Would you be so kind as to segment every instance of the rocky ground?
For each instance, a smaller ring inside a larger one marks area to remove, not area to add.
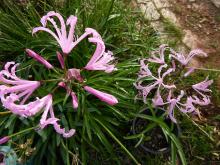
[[[178,47],[182,51],[188,52],[190,49],[201,48],[209,54],[208,58],[204,60],[198,60],[194,62],[194,65],[204,66],[209,68],[220,69],[220,11],[220,0],[137,0],[137,4],[140,8],[144,14],[146,19],[150,21],[152,26],[157,30],[164,42],[168,42],[173,41]]]

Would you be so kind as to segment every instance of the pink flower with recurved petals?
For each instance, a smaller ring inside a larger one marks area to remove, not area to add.
[[[39,31],[43,31],[47,32],[53,36],[56,40],[60,46],[64,54],[69,54],[74,47],[81,41],[89,35],[91,35],[91,34],[96,37],[99,37],[99,35],[94,29],[88,28],[86,29],[84,34],[82,34],[79,38],[75,37],[74,32],[75,32],[75,28],[77,21],[77,17],[76,17],[72,15],[68,18],[66,22],[65,22],[63,18],[60,14],[53,11],[51,11],[41,18],[42,27],[37,27],[33,29],[33,34]],[[55,32],[54,32],[48,28],[46,28],[48,22],[50,22],[54,28],[55,30]],[[54,16],[55,17],[59,20],[60,28],[58,27],[56,21],[54,20]],[[69,26],[69,32],[67,32],[67,26]]]
[[[175,52],[175,51],[171,49],[171,52],[170,57],[171,57],[175,59],[183,65],[187,65],[194,56],[208,57],[207,56],[207,54],[206,53],[199,49],[192,50],[186,57],[184,54]]]
[[[140,92],[142,94],[144,103],[146,103],[146,98],[152,89],[158,88],[157,89],[157,94],[159,91],[161,86],[167,89],[177,88],[176,87],[175,85],[168,85],[164,84],[163,80],[166,76],[172,72],[174,71],[172,70],[174,69],[170,68],[161,75],[161,74],[163,68],[167,68],[167,64],[161,65],[158,70],[158,77],[153,76],[147,65],[144,62],[144,61],[145,60],[141,61],[141,68],[139,73],[139,77],[137,81],[134,85]],[[155,82],[153,82],[148,85],[144,85],[145,78],[150,78]]]

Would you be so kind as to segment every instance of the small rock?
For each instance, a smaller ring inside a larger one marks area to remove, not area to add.
[[[174,23],[177,23],[177,18],[175,14],[171,11],[168,9],[162,9],[161,12],[162,16],[167,19]]]
[[[170,7],[170,5],[168,1],[166,0],[153,0],[153,1],[158,9],[165,8],[166,7]]]
[[[220,8],[220,0],[211,0],[214,5],[218,8]]]
[[[193,7],[191,5],[187,5],[187,8],[190,9]]]
[[[150,21],[154,21],[159,19],[160,18],[160,14],[158,12],[156,8],[152,2],[149,2],[145,4],[141,4],[140,7],[146,18],[147,19]]]

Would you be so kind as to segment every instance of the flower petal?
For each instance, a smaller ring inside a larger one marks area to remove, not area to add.
[[[84,89],[88,92],[100,99],[100,100],[109,104],[110,105],[114,105],[118,103],[118,101],[115,97],[111,95],[97,90],[88,86],[85,86]]]
[[[41,56],[33,51],[34,50],[26,49],[26,51],[28,55],[36,60],[45,66],[49,69],[52,69],[53,67],[50,63]]]

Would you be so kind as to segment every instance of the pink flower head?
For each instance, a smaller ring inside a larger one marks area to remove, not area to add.
[[[35,60],[39,62],[45,66],[49,69],[52,69],[53,67],[50,63],[41,56],[33,51],[34,50],[26,49],[27,54],[31,57],[35,59]]]
[[[114,105],[118,103],[118,101],[115,97],[111,95],[97,90],[88,86],[85,86],[84,89],[91,94],[92,94],[98,98],[102,101],[105,102],[110,105]]]
[[[201,50],[199,49],[194,49],[196,50],[192,50],[185,58],[184,54],[180,53],[177,53],[173,50],[171,50],[170,58],[171,57],[175,59],[181,63],[183,65],[187,65],[191,59],[195,56],[207,57],[207,54]]]
[[[2,94],[1,96],[1,100],[4,106],[5,107],[13,112],[13,113],[23,117],[29,117],[35,115],[44,109],[44,112],[40,121],[40,126],[42,129],[49,124],[53,125],[57,133],[61,134],[65,137],[70,137],[76,132],[74,131],[76,130],[72,129],[68,132],[67,132],[63,129],[61,129],[59,124],[57,122],[59,119],[56,118],[53,111],[52,104],[52,95],[50,95],[50,94],[40,99],[38,99],[27,104],[17,104],[17,95],[15,94],[11,94],[10,96],[6,96],[6,99]],[[50,118],[47,118],[48,114],[49,111],[50,115]]]
[[[117,70],[113,64],[108,64],[110,63],[114,60],[113,53],[111,51],[105,52],[105,45],[103,41],[99,38],[89,38],[89,42],[95,43],[97,46],[95,52],[90,60],[84,68],[88,70],[102,70],[108,73],[111,73],[112,71]]]
[[[165,44],[161,45],[159,48],[159,50],[155,51],[152,52],[151,58],[146,59],[150,62],[161,64],[165,64],[165,60],[164,55],[166,48],[167,48],[169,47]],[[159,57],[156,56],[159,55]]]
[[[57,51],[57,57],[61,66],[61,67],[63,70],[65,65],[63,57],[60,52]]]
[[[167,67],[167,64],[165,64],[159,67],[158,72],[158,77],[153,76],[148,67],[148,65],[146,65],[142,60],[141,65],[141,69],[139,75],[139,77],[137,81],[134,85],[135,85],[136,89],[140,90],[142,95],[143,95],[143,99],[146,104],[146,98],[151,90],[157,88],[157,91],[159,91],[161,86],[162,86],[167,89],[177,88],[176,87],[175,85],[167,85],[163,83],[163,79],[174,70],[171,68],[170,68],[161,75],[162,69]],[[155,81],[146,86],[142,85],[145,80],[143,79],[146,78],[150,78]]]
[[[0,88],[0,94],[2,98],[5,98],[6,95],[7,100],[14,100],[18,101],[22,104],[25,103],[25,102],[36,89],[40,86],[40,82],[36,81],[34,81],[24,80],[17,77],[15,73],[16,71],[16,67],[20,64],[16,64],[13,62],[7,62],[5,66],[4,65],[4,70],[0,71],[0,82],[4,83],[6,85],[1,85]],[[6,106],[4,102],[2,106]]]
[[[1,145],[8,142],[10,139],[8,136],[4,136],[6,137],[0,138],[0,145]]]
[[[86,32],[78,38],[74,35],[75,28],[77,21],[77,17],[76,17],[72,15],[68,18],[66,22],[65,22],[63,18],[60,14],[53,11],[51,11],[41,18],[42,27],[37,27],[33,29],[33,34],[39,31],[43,31],[47,32],[53,36],[56,40],[60,46],[64,54],[69,54],[74,47],[82,40],[86,37],[91,34],[93,34],[93,36],[98,37],[100,36],[94,29],[88,28],[84,31]],[[55,32],[54,32],[48,28],[46,28],[48,20],[51,23],[55,30]],[[59,19],[60,28],[58,27],[56,22],[53,17],[57,17],[58,21]],[[69,34],[67,31],[67,27],[65,26],[69,26]]]

